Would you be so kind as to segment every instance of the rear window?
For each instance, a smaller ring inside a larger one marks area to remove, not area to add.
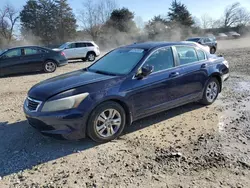
[[[94,45],[91,43],[87,43],[85,44],[89,47],[93,47]]]
[[[199,38],[190,38],[188,39],[187,40],[187,41],[196,42],[197,42],[201,39]]]

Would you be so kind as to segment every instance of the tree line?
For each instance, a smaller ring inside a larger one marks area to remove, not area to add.
[[[250,13],[237,2],[226,7],[223,14],[220,19],[216,20],[212,19],[209,15],[205,14],[199,19],[192,16],[186,5],[179,1],[173,0],[168,11],[163,15],[157,15],[145,24],[140,17],[135,17],[135,13],[124,7],[120,8],[114,0],[83,0],[78,4],[83,8],[75,15],[67,0],[27,0],[26,4],[19,11],[8,3],[0,9],[0,46],[10,46],[14,44],[18,41],[26,41],[27,43],[50,46],[51,45],[58,45],[71,40],[93,40],[103,47],[113,47],[131,42],[151,40],[181,40],[188,36],[202,34],[205,29],[214,28],[221,28],[228,29],[232,27],[245,27],[249,25],[250,17]],[[19,37],[16,37],[17,32]]]

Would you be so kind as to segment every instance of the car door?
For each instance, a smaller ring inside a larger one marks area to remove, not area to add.
[[[0,60],[0,71],[1,75],[5,75],[17,73],[22,73],[24,69],[24,65],[21,61],[21,57],[22,53],[21,48],[17,48],[17,49],[8,50],[8,51],[1,55]]]
[[[202,94],[203,90],[205,84],[208,79],[208,68],[207,57],[205,52],[199,48],[197,48],[190,46],[176,46],[172,48],[177,55],[178,59],[178,61],[179,71],[182,76],[181,79],[181,84],[179,84],[178,91],[181,91],[183,96],[182,97],[183,101],[187,100],[191,100],[195,99],[199,100],[199,98]],[[182,102],[181,99],[180,102]]]
[[[82,42],[78,42],[77,44],[76,42],[76,46],[77,56],[79,58],[85,58],[87,53],[87,44]]]
[[[78,58],[77,56],[76,47],[76,43],[70,43],[65,47],[64,52],[67,59],[71,59]]]
[[[150,55],[143,65],[153,65],[154,69],[153,73],[143,79],[139,79],[133,78],[130,84],[130,92],[129,92],[131,104],[133,104],[133,111],[135,119],[147,116],[148,115],[153,114],[172,107],[176,104],[176,100],[182,94],[176,89],[180,80],[179,68],[175,66],[175,62],[172,51],[171,47],[165,47],[157,50]]]
[[[40,49],[36,47],[26,47],[28,48],[23,48],[23,51],[24,53],[21,60],[24,65],[24,68],[26,72],[41,70],[42,70],[43,65],[44,61],[43,62],[45,53],[44,50]]]

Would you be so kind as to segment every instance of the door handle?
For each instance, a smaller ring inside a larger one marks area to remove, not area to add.
[[[171,78],[176,77],[180,75],[179,72],[173,72],[171,73],[170,73],[169,77]]]
[[[203,69],[207,68],[208,64],[206,63],[201,65],[201,69]]]

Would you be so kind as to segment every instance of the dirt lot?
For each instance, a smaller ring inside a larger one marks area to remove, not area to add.
[[[250,44],[245,42],[241,46],[242,40],[222,41],[218,44],[224,49],[219,50],[230,63],[231,75],[217,101],[211,106],[202,106],[198,104],[191,104],[155,115],[137,122],[126,129],[124,135],[119,139],[106,144],[98,145],[87,139],[77,142],[56,140],[42,136],[30,127],[25,120],[22,109],[23,102],[30,87],[40,81],[53,76],[78,69],[88,65],[82,62],[72,63],[65,67],[61,68],[54,74],[47,74],[25,75],[0,79],[0,180],[0,187],[73,187],[173,187],[249,187],[250,183],[250,68]]]

